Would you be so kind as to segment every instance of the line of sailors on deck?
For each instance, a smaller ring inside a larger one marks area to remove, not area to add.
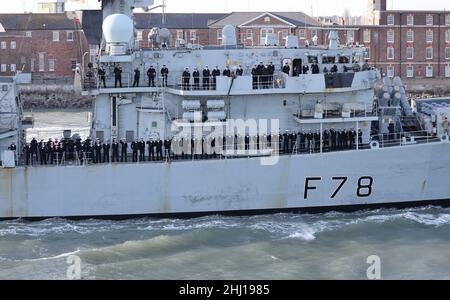
[[[153,161],[161,161],[165,159],[202,159],[215,158],[221,153],[217,149],[230,152],[236,150],[257,150],[272,149],[277,151],[281,154],[319,152],[322,148],[322,151],[337,151],[355,149],[357,143],[362,146],[362,131],[330,128],[323,131],[321,136],[320,131],[304,130],[298,133],[287,131],[283,134],[259,135],[253,136],[245,135],[225,136],[221,138],[209,137],[198,139],[177,138],[164,140],[156,139],[146,141],[142,139],[129,143],[124,139],[118,141],[114,138],[112,143],[102,142],[97,138],[95,142],[88,138],[83,141],[79,138],[75,141],[71,139],[54,140],[50,139],[46,142],[42,139],[39,143],[34,137],[29,144],[24,145],[22,153],[23,162],[27,165],[39,162],[43,165],[59,164],[65,161],[72,161],[77,160],[82,164],[87,161],[95,163],[126,162],[130,159],[132,162]],[[131,158],[129,158],[129,150],[131,150]]]

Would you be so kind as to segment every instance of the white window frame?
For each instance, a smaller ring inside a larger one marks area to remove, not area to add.
[[[39,72],[44,72],[45,70],[45,54],[44,52],[40,52],[38,55],[38,68]]]
[[[0,66],[1,70],[0,68],[1,72],[6,72],[7,68],[7,65],[5,64],[1,64],[1,68]]]
[[[415,36],[413,29],[412,31],[411,29],[407,31],[407,42],[409,43],[413,43],[414,41],[414,34]]]
[[[445,24],[446,26],[450,26],[450,14],[447,14],[445,17]]]
[[[446,47],[445,50],[445,59],[450,60],[450,47]]]
[[[369,47],[365,48],[365,52],[364,57],[366,59],[371,59],[371,49],[372,48]]]
[[[427,30],[426,33],[426,42],[429,43],[433,43],[434,36],[434,32],[431,30]]]
[[[266,37],[269,35],[267,34],[272,34],[274,33],[274,29],[272,28],[261,28],[260,33],[260,45],[265,45]]]
[[[364,43],[370,43],[371,41],[371,31],[367,29],[365,31],[364,29],[363,35],[363,39]]]
[[[426,25],[428,26],[430,26],[434,25],[434,16],[430,14],[429,13],[426,17]]]
[[[66,31],[66,40],[70,42],[74,41],[74,37],[75,33],[74,31]],[[71,38],[68,37],[71,36]]]
[[[391,14],[387,16],[387,25],[391,26],[395,25],[395,16]]]
[[[282,40],[286,40],[289,34],[289,30],[285,29],[283,29],[282,31],[281,29],[281,34]]]
[[[387,69],[387,74],[386,74],[389,78],[393,78],[395,75],[395,68],[392,66],[388,66]]]
[[[30,60],[30,72],[34,72],[35,70],[35,60],[36,59],[32,58]]]
[[[316,29],[311,29],[311,39],[315,36],[319,37],[318,36],[318,30]]]
[[[26,37],[32,37],[32,31],[26,31]]]
[[[12,72],[16,72],[17,68],[16,64],[11,64],[10,67],[10,71]]]
[[[446,43],[450,43],[450,29],[448,29],[445,34],[445,39]]]
[[[306,39],[307,34],[306,29],[300,29],[299,32],[299,39],[303,40]]]
[[[426,59],[428,60],[432,60],[434,55],[432,54],[434,54],[433,51],[433,47],[426,47]],[[430,54],[432,55],[427,55]]]
[[[354,43],[355,41],[355,35],[354,31],[350,30],[351,31],[347,31],[347,43]]]
[[[394,47],[387,47],[387,60],[394,60],[395,58],[395,51]],[[392,53],[392,56],[391,56],[388,54]]]
[[[446,78],[450,78],[450,65],[446,65],[448,66],[445,66],[445,76]]]
[[[6,49],[7,47],[7,42],[5,41],[1,41],[0,45],[1,49]]]
[[[414,26],[414,15],[408,15],[407,18],[407,26]]]
[[[395,41],[395,34],[394,30],[388,30],[387,33],[387,43],[389,44],[393,44]]]
[[[222,29],[218,29],[217,32],[217,40],[220,41],[222,40],[222,36],[223,30]]]
[[[429,78],[433,77],[434,75],[434,73],[433,66],[427,66],[426,69],[426,77]]]
[[[407,78],[414,78],[414,67],[412,65],[408,65],[410,66],[407,66],[406,74]]]
[[[197,30],[190,30],[190,40],[192,41],[196,41],[197,39]]]
[[[48,71],[51,72],[55,72],[56,68],[56,60],[54,59],[49,59],[48,62]]]
[[[413,60],[414,58],[414,47],[407,47],[406,51],[407,55],[407,59],[409,60]],[[408,54],[411,53],[411,55]]]
[[[52,31],[52,41],[55,42],[59,42],[60,40],[60,32],[58,31]]]
[[[10,49],[12,49],[13,50],[17,48],[17,44],[16,41],[11,41],[10,44]]]
[[[177,30],[177,40],[180,39],[184,39],[184,31],[182,30]]]
[[[141,30],[137,30],[136,33],[136,40],[138,41],[142,41],[143,39],[143,31]]]
[[[253,40],[253,30],[251,29],[246,29],[246,40]]]

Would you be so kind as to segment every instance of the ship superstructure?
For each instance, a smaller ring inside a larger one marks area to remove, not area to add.
[[[287,36],[285,45],[277,45],[274,37],[269,34],[265,47],[244,48],[237,42],[234,27],[224,27],[221,46],[207,47],[192,45],[180,39],[175,46],[169,44],[168,31],[163,28],[153,28],[151,48],[143,49],[135,46],[132,8],[150,5],[152,1],[141,0],[103,1],[103,40],[95,66],[91,65],[82,72],[83,94],[95,97],[91,137],[77,153],[60,151],[61,157],[72,157],[77,163],[58,163],[54,166],[4,166],[0,171],[0,218],[36,218],[59,217],[82,218],[123,218],[139,216],[199,216],[213,214],[239,215],[282,212],[314,212],[385,207],[406,207],[420,205],[448,205],[450,201],[448,118],[450,99],[420,100],[411,108],[400,78],[383,78],[384,85],[376,90],[375,85],[381,78],[380,73],[365,63],[365,48],[341,46],[335,32],[330,32],[328,46],[311,45],[300,49],[297,36]],[[132,153],[132,161],[111,162],[109,152],[100,159],[101,145],[120,141],[125,145],[125,157]],[[145,148],[134,151],[139,144]],[[151,159],[156,150],[157,160]]]

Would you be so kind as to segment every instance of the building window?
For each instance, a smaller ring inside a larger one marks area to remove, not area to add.
[[[1,86],[2,88],[3,93],[4,92],[8,91],[9,87],[8,85],[3,85]]]
[[[395,35],[393,30],[389,30],[387,33],[387,42],[390,43],[394,43]]]
[[[77,66],[77,60],[75,59],[71,59],[71,67],[72,71],[75,71]]]
[[[11,72],[16,72],[16,64],[11,64],[10,67]]]
[[[354,43],[354,31],[347,31],[347,43]]]
[[[426,59],[430,60],[433,59],[433,48],[431,47],[427,47],[426,50]]]
[[[392,47],[388,47],[387,50],[387,59],[392,60],[394,59],[394,48]]]
[[[371,31],[369,30],[364,30],[363,35],[363,39],[364,43],[370,43],[371,41]]]
[[[314,36],[318,37],[318,34],[317,29],[312,29],[311,32],[311,38],[316,37]]]
[[[1,64],[1,72],[6,72],[7,67],[6,64]]]
[[[7,45],[6,41],[2,41],[1,44],[1,49],[6,49]]]
[[[45,70],[45,53],[41,53],[43,52],[39,53],[39,72],[44,72]]]
[[[281,31],[282,35],[281,33],[282,37],[282,39],[285,40],[287,39],[289,31],[288,33],[288,30],[283,30]]]
[[[392,66],[388,66],[387,69],[387,75],[388,77],[393,78],[395,74],[394,69],[394,67]]]
[[[262,45],[262,46],[266,44],[266,40],[267,36],[274,33],[274,29],[270,28],[271,29],[264,28],[262,30],[261,28],[260,37],[260,45]]]
[[[218,29],[217,32],[217,40],[220,41],[222,40],[222,29]]]
[[[54,42],[58,42],[59,40],[59,31],[53,31],[52,35],[53,41]]]
[[[26,37],[32,37],[32,31],[26,31]]]
[[[17,44],[16,46],[16,41],[11,41],[10,44],[10,49],[16,49],[16,48]]]
[[[34,72],[35,70],[35,60],[36,59],[32,58],[30,60],[30,72]]]
[[[407,42],[409,43],[413,43],[414,41],[414,31],[412,30],[408,30],[407,33]]]
[[[450,59],[450,47],[446,47],[445,50],[445,59]]]
[[[366,59],[370,59],[371,57],[371,49],[369,48],[365,48],[364,57]]]
[[[177,39],[180,40],[178,39],[183,39],[184,37],[184,31],[182,30],[177,30]]]
[[[407,26],[413,26],[414,24],[414,16],[412,15],[408,15],[407,18]]]
[[[49,72],[54,72],[55,70],[55,59],[49,59],[48,64]]]
[[[21,58],[21,65],[27,64],[26,63],[26,58],[27,57],[23,56]]]
[[[450,30],[447,30],[445,35],[445,39],[447,43],[450,43]]]
[[[264,20],[265,21],[263,22],[270,23],[271,20],[270,17],[265,17]]]
[[[299,32],[299,38],[302,39],[306,39],[306,30],[304,29],[300,29]]]
[[[426,42],[428,43],[432,43],[433,41],[433,32],[432,30],[428,30],[426,33]]]
[[[433,15],[427,15],[426,20],[426,25],[431,26],[433,25],[434,21]]]
[[[411,59],[410,60],[414,59],[414,48],[412,47],[407,47],[407,59]]]
[[[190,33],[190,40],[193,41],[197,40],[197,31],[195,30],[191,30]]]
[[[445,16],[445,24],[446,26],[450,26],[450,14],[449,14]]]
[[[252,40],[253,38],[253,30],[251,29],[247,29],[246,32],[246,39],[248,40]]]
[[[414,76],[414,70],[413,66],[408,66],[407,69],[407,77],[409,78],[413,78]]]
[[[446,66],[445,69],[445,77],[450,78],[450,66]]]
[[[67,31],[67,41],[74,41],[74,32],[72,31]]]
[[[394,15],[388,15],[387,18],[387,25],[391,25],[391,26],[395,25],[395,20]]]
[[[427,66],[426,69],[426,77],[433,77],[433,66]]]
[[[143,39],[143,32],[142,30],[138,30],[137,32],[136,30],[136,40],[138,41],[142,41]]]

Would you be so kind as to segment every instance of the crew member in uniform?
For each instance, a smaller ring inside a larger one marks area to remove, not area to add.
[[[36,138],[33,137],[30,143],[30,147],[31,161],[32,165],[34,161],[34,157],[35,157],[37,162],[38,158],[38,143],[36,139]]]
[[[191,75],[189,71],[189,67],[188,69],[187,66],[182,74],[182,84],[183,90],[189,90],[190,88],[190,79]]]
[[[45,140],[41,140],[39,143],[39,156],[41,165],[47,165],[47,147],[45,142],[43,141]]]
[[[123,139],[120,141],[121,147],[121,162],[127,162],[128,148],[128,144],[125,139]]]
[[[141,137],[141,139],[138,143],[139,159],[139,161],[145,161],[145,142]]]
[[[122,87],[122,70],[120,66],[116,66],[114,69],[115,79],[115,88],[117,88],[118,83],[121,89]]]
[[[149,66],[151,67],[147,70],[148,82],[149,80],[148,86],[151,87],[155,87],[155,84],[156,70],[153,66]]]
[[[209,66],[205,66],[205,69],[203,71],[203,89],[205,90],[209,90],[210,88],[210,79],[211,73],[208,67]]]
[[[282,69],[282,72],[288,75],[289,77],[290,73],[290,67],[288,63],[286,62]]]
[[[258,87],[258,72],[257,67],[255,64],[251,71],[252,77],[252,83],[253,89],[257,89]]]
[[[134,71],[134,78],[133,87],[139,87],[140,76],[140,72],[139,68],[136,68]]]
[[[200,73],[197,68],[195,68],[193,74],[194,86],[194,90],[200,90]]]
[[[240,64],[236,71],[236,76],[243,76],[244,71],[243,70],[242,66]]]
[[[112,144],[112,162],[119,162],[119,145],[114,137]]]
[[[231,72],[228,65],[227,67],[226,65],[226,67],[223,72],[223,76],[226,77],[231,77]]]
[[[30,147],[29,145],[25,143],[24,147],[23,148],[23,156],[25,161],[25,165],[28,166],[30,162]]]
[[[158,138],[156,146],[157,150],[157,158],[158,160],[162,160],[163,158],[163,152],[162,147],[163,149],[163,144],[162,140],[161,140]]]
[[[100,83],[103,83],[103,87],[106,88],[106,73],[104,69],[102,68],[104,67],[100,67],[98,70],[98,74]]]
[[[271,61],[267,67],[268,71],[269,78],[268,76],[268,83],[270,87],[273,87],[274,81],[275,66],[274,66],[272,62]]]
[[[109,142],[105,142],[107,143],[103,143],[102,147],[103,149],[103,163],[109,163],[110,161],[110,150],[111,146]]]
[[[167,65],[163,65],[162,70],[161,68],[162,84],[163,87],[167,87],[168,79],[169,70],[168,69],[166,66]]]
[[[133,141],[131,144],[132,154],[132,162],[137,162],[138,160],[138,143],[137,141]]]
[[[149,154],[148,160],[151,161],[155,161],[155,155],[154,151],[155,147],[155,144],[152,138],[151,140],[147,141],[148,149],[148,156]]]
[[[101,157],[102,144],[100,143],[100,139],[97,139],[95,145],[94,144],[95,159],[94,163],[101,163],[102,155]]]
[[[215,90],[216,90],[217,85],[217,81],[216,78],[221,75],[219,68],[216,66],[214,70],[212,72],[212,89]]]

